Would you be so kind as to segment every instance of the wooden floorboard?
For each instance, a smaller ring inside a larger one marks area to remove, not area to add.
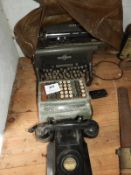
[[[26,166],[21,166],[14,168],[4,169],[0,170],[0,175],[37,175],[35,174],[39,175],[46,174],[46,171],[45,164],[41,163],[43,164],[30,165],[28,166],[24,165]]]
[[[30,60],[26,58],[21,58],[19,62],[17,74],[16,79],[14,86],[10,108],[6,126],[4,136],[4,142],[2,154],[0,158],[0,175],[46,175],[46,163],[47,145],[40,142],[35,138],[33,134],[28,133],[28,128],[39,122],[38,121],[37,96],[36,93],[36,77]],[[118,157],[115,152],[119,147],[119,121],[118,110],[117,91],[117,87],[122,86],[128,87],[130,99],[131,99],[131,67],[127,67],[129,68],[124,68],[124,74],[122,79],[109,81],[104,81],[95,77],[92,84],[88,89],[91,90],[97,89],[106,88],[108,95],[107,97],[91,101],[93,108],[93,117],[99,124],[100,128],[100,132],[98,137],[94,139],[86,139],[88,146],[92,167],[93,171],[93,175],[119,175],[119,164]],[[108,76],[109,73],[115,76],[119,75],[119,71],[112,65],[103,64],[96,69],[97,73]],[[114,55],[100,53],[94,57],[94,64],[102,60],[105,60],[119,62]]]

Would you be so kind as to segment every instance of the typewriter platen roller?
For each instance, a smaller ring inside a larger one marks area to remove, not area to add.
[[[53,26],[48,26],[41,29],[39,38],[38,47],[40,48],[44,46],[45,47],[52,45],[72,43],[89,42],[94,40],[95,41],[97,40],[93,37],[87,32],[86,32],[84,28],[80,26],[81,25],[75,22],[66,22],[66,23],[51,25]]]

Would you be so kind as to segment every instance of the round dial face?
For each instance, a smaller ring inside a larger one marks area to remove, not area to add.
[[[75,170],[77,166],[77,162],[75,158],[71,157],[69,157],[65,158],[65,160],[63,162],[63,166],[66,171],[74,171]]]

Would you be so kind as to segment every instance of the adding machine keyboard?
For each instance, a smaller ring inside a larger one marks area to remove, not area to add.
[[[40,121],[48,121],[46,120],[50,117],[56,119],[67,118],[71,116],[74,118],[79,115],[81,116],[81,115],[85,118],[90,118],[92,111],[91,112],[90,102],[89,104],[90,99],[85,82],[83,79],[76,79],[72,80],[63,80],[47,81],[43,81],[39,82],[38,91],[38,99],[39,113]]]
[[[77,98],[85,98],[87,96],[87,92],[85,84],[82,79],[77,79],[73,80],[67,80],[51,81],[46,81],[42,83],[41,82],[41,87],[43,90],[42,97],[43,101],[50,100],[48,101],[53,100],[62,100],[66,99],[65,100]],[[60,91],[46,95],[45,89],[43,89],[47,86],[54,85],[57,83],[60,89]]]

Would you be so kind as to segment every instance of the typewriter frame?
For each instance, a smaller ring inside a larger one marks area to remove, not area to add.
[[[81,43],[65,44],[48,47],[41,49],[37,49],[35,54],[34,61],[34,68],[35,68],[38,80],[39,81],[43,81],[43,79],[41,77],[41,69],[43,69],[47,67],[54,68],[56,67],[54,66],[62,67],[66,67],[73,66],[77,63],[80,65],[86,64],[88,68],[87,71],[84,76],[79,78],[85,78],[87,86],[88,85],[90,85],[92,81],[93,77],[92,72],[92,58],[95,51],[102,46],[102,42],[100,41],[91,41],[93,42]],[[75,78],[77,78],[76,76]],[[71,79],[70,77],[69,79]],[[45,78],[44,80],[46,80]]]

